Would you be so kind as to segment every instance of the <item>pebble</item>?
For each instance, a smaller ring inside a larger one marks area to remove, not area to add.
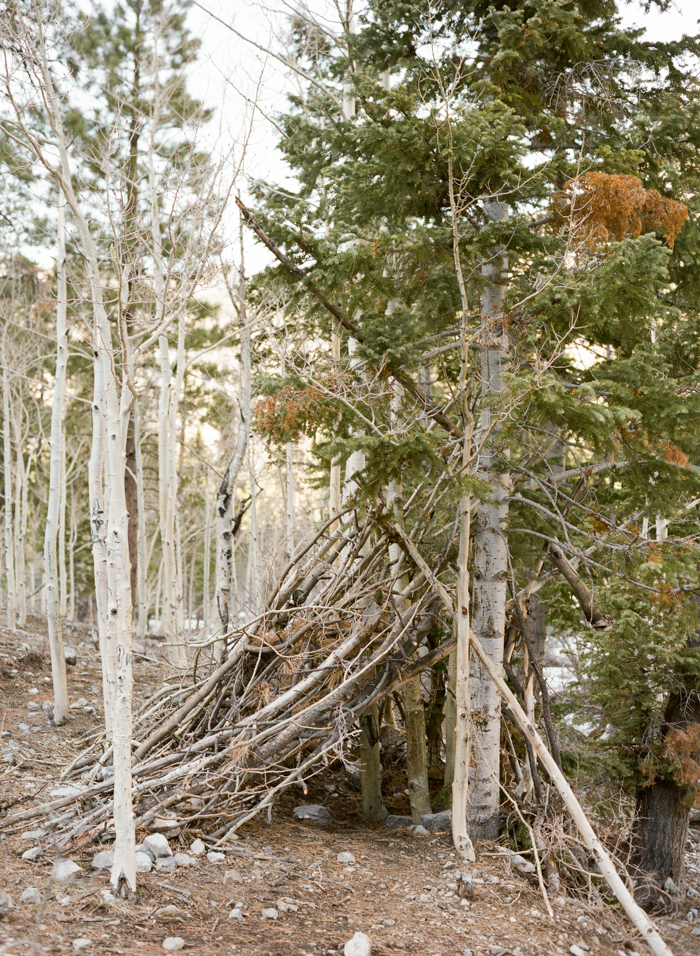
[[[279,916],[279,911],[275,908],[266,908],[261,911],[261,918],[266,919],[277,920]]]
[[[41,895],[37,888],[29,887],[24,890],[20,897],[20,903],[40,904],[41,900]]]
[[[147,836],[143,842],[146,847],[150,850],[156,860],[159,858],[172,856],[172,851],[165,836],[159,833],[154,833]]]
[[[235,908],[229,913],[228,919],[231,920],[242,921],[243,917],[241,909]]]
[[[96,709],[93,705],[89,705],[82,708],[82,712],[87,715],[96,714]]]
[[[112,904],[116,903],[116,898],[113,893],[109,890],[104,889],[99,892],[101,892],[101,896],[103,900],[106,904]]]
[[[174,855],[174,861],[177,866],[183,866],[187,867],[195,864],[195,859],[186,853],[179,852]]]
[[[224,862],[226,858],[224,852],[214,851],[209,851],[206,855],[209,862],[213,863],[217,863]]]
[[[111,868],[114,862],[114,851],[110,850],[104,850],[95,854],[93,858],[91,864],[94,869],[107,869]]]
[[[153,864],[151,857],[147,853],[137,852],[136,855],[136,873],[148,873],[151,871]]]
[[[176,869],[177,864],[174,856],[162,857],[155,860],[155,867],[158,872],[171,873]]]
[[[82,874],[82,868],[73,861],[64,859],[56,861],[53,866],[52,877],[53,881],[59,883],[72,882],[77,876]]]
[[[344,851],[337,854],[337,862],[344,864],[356,864],[356,859],[353,853],[348,851]]]
[[[143,853],[147,855],[151,861],[155,861],[155,857],[151,850],[143,843],[139,844],[135,847],[135,853]]]
[[[66,664],[70,666],[75,666],[77,662],[77,651],[75,647],[65,646],[64,649],[64,656]]]
[[[53,712],[53,701],[46,699],[42,704],[42,711],[47,712]]]
[[[388,829],[397,829],[414,825],[412,817],[408,816],[392,815],[391,814],[386,817],[385,824]]]
[[[696,936],[700,936],[700,927],[696,927],[691,931],[691,935]]]
[[[162,944],[163,949],[169,952],[175,952],[183,949],[185,942],[183,938],[179,937],[167,937]]]
[[[393,919],[389,918],[384,920],[383,922],[385,926],[390,927],[394,926],[397,922]]]
[[[20,723],[17,725],[17,729],[21,732],[25,734],[29,734],[31,731],[30,726],[25,723]]]
[[[22,853],[22,859],[29,861],[33,861],[40,857],[43,851],[41,847],[36,846],[27,850]]]
[[[504,948],[498,945],[493,945],[489,947],[489,953],[493,956],[502,956],[507,952]]]
[[[571,956],[585,956],[585,952],[579,945],[573,944],[570,948],[569,952],[571,953]]]
[[[38,689],[36,688],[31,688],[27,691],[29,695],[34,696],[38,694]]]
[[[324,806],[310,804],[312,805],[301,805],[294,808],[293,813],[294,819],[301,820],[321,825],[331,824],[332,820],[331,814]]]
[[[233,870],[227,870],[224,875],[223,881],[224,883],[231,882],[241,884],[244,882],[244,879],[240,872]]]
[[[344,956],[371,956],[371,939],[365,934],[357,931],[349,941],[345,943],[344,950]]]
[[[512,865],[522,873],[532,873],[536,871],[535,865],[518,854],[509,855],[509,860]]]
[[[190,847],[190,853],[196,856],[199,856],[205,853],[206,847],[202,840],[198,838],[199,839],[194,840]]]
[[[421,824],[412,827],[412,832],[416,835],[425,836],[429,835],[429,831]]]
[[[431,897],[427,894],[420,894],[419,899],[420,902],[426,903],[431,902]]]
[[[10,910],[14,908],[14,904],[10,895],[0,890],[0,918],[5,918]]]
[[[33,712],[37,712],[41,710],[41,706],[38,702],[34,701],[29,701],[26,706],[28,711]]]
[[[294,912],[294,913],[298,912],[299,907],[290,899],[286,898],[278,901],[277,908],[281,913]]]
[[[87,938],[78,938],[73,941],[73,948],[76,952],[80,952],[92,946],[93,944],[92,940]]]

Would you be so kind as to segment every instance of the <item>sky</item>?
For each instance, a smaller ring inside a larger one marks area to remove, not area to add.
[[[230,23],[246,40],[239,38],[197,5],[191,8],[190,29],[202,42],[199,61],[191,77],[191,92],[217,111],[208,133],[210,148],[216,151],[233,142],[238,144],[235,150],[236,162],[241,161],[242,143],[246,143],[243,165],[246,174],[260,180],[281,183],[286,177],[285,165],[275,146],[277,134],[261,113],[272,115],[285,108],[285,96],[290,82],[282,65],[253,45],[276,49],[275,32],[283,21],[287,0],[267,0],[265,4],[243,0],[198,0],[201,5],[225,23]],[[665,14],[654,10],[645,15],[638,2],[627,3],[622,10],[624,24],[642,26],[649,36],[663,42],[697,30],[700,16],[697,0],[671,0],[671,7]],[[266,253],[256,244],[249,243],[247,253],[250,271],[256,271],[269,261]],[[309,5],[315,12],[324,0],[310,0]],[[260,109],[251,110],[250,100],[256,100]],[[241,194],[246,195],[245,184],[241,182]]]

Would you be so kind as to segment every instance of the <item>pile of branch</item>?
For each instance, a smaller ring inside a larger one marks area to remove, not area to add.
[[[358,523],[353,511],[331,532],[328,523],[297,551],[282,571],[261,615],[227,636],[225,660],[207,676],[201,676],[202,656],[198,654],[191,683],[164,686],[147,701],[135,719],[133,772],[136,825],[146,827],[156,817],[177,807],[179,825],[197,829],[222,842],[258,812],[270,807],[281,792],[308,777],[333,758],[344,758],[364,708],[450,651],[451,641],[416,665],[413,655],[435,621],[437,593],[420,572],[402,592],[396,584],[406,569],[403,559],[392,567],[388,554],[392,531],[379,510]],[[112,815],[111,750],[103,738],[82,754],[65,774],[85,787],[81,793],[11,814],[2,827],[11,833],[36,817],[48,822],[54,844],[67,848],[73,841],[86,842],[105,829]],[[146,794],[148,807],[138,810]]]

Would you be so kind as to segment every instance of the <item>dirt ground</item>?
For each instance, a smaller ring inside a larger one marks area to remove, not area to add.
[[[356,931],[369,935],[376,956],[415,954],[422,956],[533,956],[539,954],[566,956],[574,945],[594,956],[646,952],[620,914],[561,897],[551,900],[555,918],[549,918],[535,878],[518,875],[490,844],[478,845],[474,898],[462,901],[456,893],[456,858],[447,834],[425,836],[365,823],[360,815],[358,793],[338,776],[316,779],[309,794],[290,793],[275,806],[270,823],[260,818],[248,825],[220,864],[201,857],[191,867],[178,867],[172,874],[139,874],[138,900],[133,904],[105,902],[100,891],[109,889],[108,871],[94,871],[89,863],[96,848],[74,858],[84,872],[72,885],[49,884],[54,858],[45,853],[32,863],[20,857],[33,843],[32,836],[3,833],[0,815],[0,887],[13,898],[14,906],[0,923],[0,954],[164,954],[163,941],[170,936],[184,940],[182,952],[206,956],[336,956]],[[42,703],[52,697],[42,621],[33,619],[19,635],[0,631],[0,704],[2,711],[0,750],[0,809],[4,813],[44,801],[60,783],[60,772],[100,728],[100,663],[87,626],[68,633],[65,642],[77,646],[77,664],[69,670],[70,697],[75,706],[66,728],[51,728],[45,711],[28,711],[28,702]],[[688,897],[676,914],[659,919],[659,927],[676,956],[700,956],[700,921],[686,915],[700,900]],[[142,700],[163,677],[167,667],[158,661],[158,649],[149,643],[136,666],[136,694]],[[295,804],[321,802],[331,811],[333,823],[321,828],[292,820]],[[700,840],[693,831],[689,843],[689,887],[700,893]],[[187,851],[199,832],[186,831],[169,840],[173,851]],[[44,897],[40,904],[20,903],[20,894],[32,886]],[[391,801],[391,812],[407,812],[403,791]],[[338,863],[337,854],[352,852],[356,865]],[[263,918],[262,909],[276,908],[278,919]],[[243,919],[228,919],[237,903]]]

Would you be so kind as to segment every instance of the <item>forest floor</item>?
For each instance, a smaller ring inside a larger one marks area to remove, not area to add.
[[[270,823],[260,817],[246,826],[221,863],[211,863],[203,856],[169,874],[140,874],[136,903],[105,903],[101,891],[110,889],[108,871],[91,869],[94,846],[74,858],[84,872],[72,885],[49,883],[53,860],[45,853],[32,863],[21,858],[33,837],[0,832],[0,888],[10,895],[15,905],[0,923],[0,954],[131,954],[162,956],[165,938],[181,937],[184,952],[205,956],[336,956],[356,931],[370,936],[374,956],[464,956],[529,956],[583,952],[603,956],[647,952],[617,910],[592,906],[565,896],[552,899],[554,918],[549,917],[535,878],[516,873],[491,843],[478,845],[474,898],[463,902],[454,893],[456,857],[448,834],[423,836],[362,821],[357,790],[339,774],[315,779],[308,794],[290,793],[276,804]],[[2,713],[0,752],[0,810],[44,802],[58,785],[61,771],[100,725],[101,669],[88,627],[67,633],[65,643],[77,646],[77,664],[69,670],[69,691],[74,707],[68,724],[59,730],[49,725],[46,712],[28,710],[28,704],[52,698],[43,622],[35,618],[21,634],[0,631],[0,706]],[[700,922],[685,919],[697,900],[685,899],[677,913],[659,919],[659,927],[676,956],[700,956],[700,935],[691,935]],[[136,660],[136,695],[144,700],[167,672],[149,641],[148,660]],[[293,820],[292,809],[300,803],[324,803],[332,813],[332,823],[322,828]],[[700,839],[693,830],[689,843],[689,885],[700,893]],[[197,833],[184,832],[169,841],[174,852],[188,850]],[[389,801],[391,813],[407,813],[407,799],[402,790]],[[22,892],[36,887],[44,901],[38,904],[19,902]],[[355,866],[337,862],[340,852],[353,853]],[[242,919],[228,919],[235,904],[241,904]],[[278,919],[263,918],[262,909],[276,908]]]

